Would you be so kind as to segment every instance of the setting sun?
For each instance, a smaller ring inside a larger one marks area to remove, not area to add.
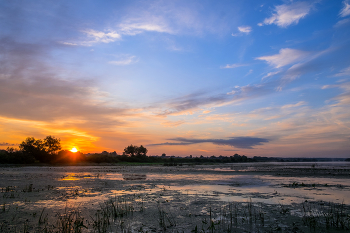
[[[75,153],[76,152],[78,151],[75,147],[70,150],[70,151]]]

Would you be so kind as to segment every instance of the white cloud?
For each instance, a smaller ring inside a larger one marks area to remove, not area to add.
[[[249,34],[252,30],[253,29],[249,26],[242,26],[238,27],[238,30],[243,33]]]
[[[88,29],[82,31],[94,40],[88,42],[84,42],[87,44],[96,43],[102,42],[103,43],[108,43],[113,42],[119,39],[121,39],[121,35],[118,33],[114,31],[106,32],[96,31],[92,29]]]
[[[219,68],[225,69],[238,68],[238,67],[247,66],[247,64],[240,64],[234,63],[236,64],[227,64],[226,66],[222,67]]]
[[[341,17],[345,17],[349,15],[350,15],[350,7],[349,0],[344,0],[343,3],[344,6],[343,7],[339,14]]]
[[[244,34],[248,35],[252,30],[253,29],[249,26],[242,26],[238,27],[238,29],[239,33],[233,34],[232,32],[232,36],[239,36]]]
[[[309,12],[312,6],[313,5],[306,2],[296,2],[289,5],[285,4],[281,5],[275,7],[275,12],[270,18],[266,18],[263,22],[258,24],[260,26],[272,24],[276,24],[280,27],[286,27],[292,24],[296,24],[298,23],[300,19],[304,18]]]
[[[279,68],[295,62],[299,61],[307,56],[309,53],[304,51],[293,49],[287,48],[283,48],[285,49],[280,49],[279,54],[277,54],[269,56],[264,56],[256,58],[256,60],[261,60],[265,61],[276,68]]]
[[[113,61],[107,62],[110,64],[124,66],[124,65],[128,65],[138,62],[138,58],[135,56],[125,55],[124,54],[120,60]]]
[[[58,42],[65,45],[73,46],[77,46],[78,44],[70,42]]]

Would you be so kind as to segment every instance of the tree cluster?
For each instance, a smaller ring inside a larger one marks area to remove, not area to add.
[[[56,158],[57,160],[57,152],[62,149],[61,148],[60,139],[56,138],[52,136],[47,136],[44,140],[38,139],[33,138],[35,137],[27,137],[19,146],[20,151],[25,155],[29,157],[31,157],[40,162],[46,163],[51,162],[53,162]]]
[[[56,138],[52,136],[48,136],[42,140],[40,139],[36,139],[33,137],[27,137],[19,146],[19,151],[11,147],[8,147],[7,150],[2,150],[0,154],[0,163],[26,164],[35,162],[50,163],[54,162],[57,158],[58,152],[61,148],[60,139]]]
[[[132,157],[136,156],[137,157],[146,157],[146,155],[148,151],[146,148],[141,145],[140,147],[136,146],[133,146],[132,144],[129,146],[125,147],[124,152],[124,154],[129,155]]]

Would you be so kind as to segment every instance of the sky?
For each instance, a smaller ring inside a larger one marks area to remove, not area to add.
[[[261,0],[211,1],[207,0],[141,1],[107,1],[88,0],[38,1],[0,0],[0,149],[17,146],[29,136],[42,139],[49,135],[60,138],[63,149],[76,148],[84,153],[107,151],[121,153],[129,144],[146,146],[149,155],[204,156],[237,154],[249,156],[290,157],[350,157],[350,0]]]

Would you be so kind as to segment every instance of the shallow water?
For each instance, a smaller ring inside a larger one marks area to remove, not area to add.
[[[88,217],[100,208],[104,202],[112,198],[132,198],[134,204],[139,208],[142,202],[150,210],[158,211],[156,207],[160,203],[167,205],[182,219],[181,214],[185,210],[187,214],[196,213],[199,217],[208,215],[209,206],[218,206],[233,202],[242,204],[251,203],[268,209],[272,206],[290,206],[291,214],[300,215],[300,205],[304,203],[343,203],[350,206],[350,163],[339,163],[257,163],[170,167],[158,166],[78,166],[56,167],[0,167],[0,187],[2,191],[0,203],[3,203],[3,213],[9,213],[11,220],[15,215],[21,225],[27,219],[33,218],[34,214],[45,210],[45,216],[57,216],[57,213],[69,206],[77,207]],[[4,221],[8,221],[5,215],[0,215]],[[270,216],[273,223],[274,216]],[[203,220],[197,219],[199,223]]]
[[[67,199],[81,200],[81,202],[92,200],[92,196],[97,196],[101,199],[111,194],[116,195],[121,195],[133,193],[146,193],[151,194],[159,191],[156,187],[165,187],[169,190],[177,191],[183,194],[194,195],[209,195],[224,201],[245,201],[250,198],[255,202],[261,202],[273,204],[284,203],[284,204],[299,203],[307,200],[333,202],[350,204],[350,178],[317,177],[289,176],[266,175],[259,173],[259,169],[270,170],[300,169],[311,168],[326,170],[349,169],[349,163],[332,162],[328,163],[324,162],[312,163],[303,163],[269,163],[266,167],[266,163],[229,164],[213,166],[183,167],[168,168],[151,166],[133,167],[118,167],[100,166],[78,167],[39,167],[1,168],[1,185],[3,189],[8,186],[15,188],[22,188],[32,183],[34,188],[42,188],[39,186],[53,185],[56,190],[64,190],[71,193],[78,189],[77,195],[68,195]],[[140,185],[154,187],[140,190],[129,189],[133,185]],[[96,191],[92,188],[100,187],[101,190]],[[44,202],[40,198],[36,201]]]

